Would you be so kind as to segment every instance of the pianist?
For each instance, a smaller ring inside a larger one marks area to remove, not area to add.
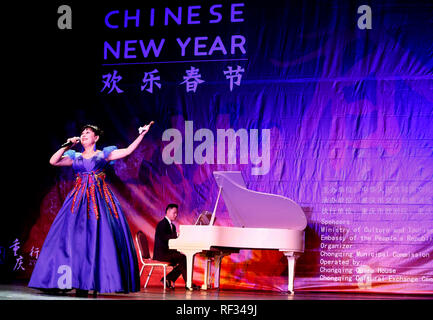
[[[186,256],[177,250],[169,249],[168,240],[177,238],[176,226],[172,222],[176,220],[178,213],[178,204],[170,204],[166,207],[165,216],[157,225],[155,233],[154,250],[154,259],[156,260],[168,262],[175,267],[173,269],[166,277],[166,284],[167,288],[174,289],[174,283],[181,274],[186,284],[187,280]],[[194,290],[199,286],[193,285]],[[162,278],[160,282],[164,282]]]

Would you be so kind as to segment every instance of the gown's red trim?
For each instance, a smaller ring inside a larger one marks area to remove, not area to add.
[[[94,171],[87,173],[83,173],[77,174],[75,185],[72,191],[73,197],[71,208],[71,212],[74,213],[76,209],[76,202],[79,195],[84,196],[84,189],[86,189],[87,206],[87,213],[89,219],[90,217],[90,209],[91,207],[96,219],[99,219],[100,214],[97,203],[96,192],[105,200],[108,209],[111,215],[118,219],[118,211],[115,203],[107,184],[105,180],[106,174],[100,171]],[[87,183],[82,178],[86,175],[88,176]],[[90,185],[86,188],[86,184]]]

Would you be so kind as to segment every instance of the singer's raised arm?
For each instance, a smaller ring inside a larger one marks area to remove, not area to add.
[[[117,149],[112,151],[107,158],[108,161],[117,160],[125,157],[131,154],[138,146],[142,140],[145,134],[149,131],[150,127],[154,122],[153,121],[147,125],[143,127],[143,130],[139,135],[127,148]]]

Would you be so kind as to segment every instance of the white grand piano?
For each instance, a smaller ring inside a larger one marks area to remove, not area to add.
[[[215,267],[214,288],[219,287],[219,280],[221,261],[224,256],[242,249],[272,249],[282,251],[288,260],[288,292],[294,293],[294,276],[296,259],[304,250],[304,232],[307,222],[304,212],[299,205],[292,200],[283,196],[258,192],[247,189],[240,171],[217,171],[213,172],[219,191],[217,199],[209,225],[179,225],[180,236],[176,239],[169,240],[169,248],[178,250],[186,255],[187,261],[187,288],[191,289],[194,263],[194,258],[197,253],[207,256],[203,289],[207,288],[209,284],[209,261],[213,258]],[[214,225],[216,209],[221,195],[222,195],[234,227]]]

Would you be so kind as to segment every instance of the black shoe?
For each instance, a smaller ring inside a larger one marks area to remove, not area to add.
[[[83,297],[87,298],[88,296],[88,290],[76,289],[76,297]]]
[[[200,286],[197,285],[193,283],[191,287],[191,290],[200,290]],[[186,289],[189,289],[187,288],[189,287],[185,286]]]
[[[61,292],[62,295],[67,295],[68,292],[72,291],[72,289],[62,289]]]
[[[174,289],[174,282],[173,282],[170,280],[166,279],[166,288],[169,289]],[[164,280],[163,278],[160,280],[162,284],[164,284]]]

